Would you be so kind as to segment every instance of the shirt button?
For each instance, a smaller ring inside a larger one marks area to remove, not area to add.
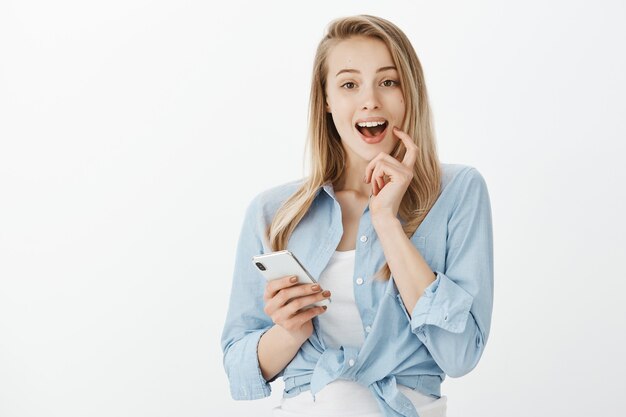
[[[351,359],[348,361],[348,365],[351,367],[354,366],[355,362],[353,359]]]
[[[365,329],[366,332],[369,333],[371,332],[371,326],[366,326]]]
[[[357,285],[362,285],[364,281],[361,277],[357,278],[356,281]]]
[[[360,238],[361,243],[362,242],[366,242],[368,238],[367,237],[366,235],[362,235]]]

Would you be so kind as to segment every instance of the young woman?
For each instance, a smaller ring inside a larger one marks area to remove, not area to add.
[[[257,195],[247,209],[237,248],[230,304],[221,340],[232,397],[239,400],[268,397],[272,380],[282,376],[285,386],[282,402],[274,411],[274,416],[445,416],[447,398],[441,395],[440,386],[446,375],[457,378],[471,371],[480,359],[489,334],[493,297],[493,246],[490,202],[485,180],[473,166],[439,163],[422,68],[412,45],[402,31],[389,21],[374,16],[362,15],[334,20],[317,48],[311,89],[309,150],[312,160],[310,176],[269,189]],[[320,285],[298,284],[289,276],[267,282],[252,263],[251,256],[286,249],[291,250]],[[329,307],[304,308],[332,295]]]

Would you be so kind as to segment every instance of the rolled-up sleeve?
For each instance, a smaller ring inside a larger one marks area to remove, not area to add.
[[[452,210],[448,223],[448,236],[446,246],[446,260],[445,271],[435,271],[436,279],[425,291],[416,304],[412,312],[410,320],[411,329],[427,348],[440,368],[450,377],[458,377],[466,374],[474,368],[482,355],[489,333],[493,302],[493,238],[490,199],[485,181],[479,172],[473,166],[465,173],[460,185],[458,202]]]
[[[252,256],[263,253],[261,235],[264,225],[260,212],[257,208],[257,199],[254,199],[247,208],[237,246],[231,292],[227,315],[221,338],[221,345],[223,353],[223,364],[229,380],[231,396],[236,400],[251,400],[266,397],[271,394],[271,387],[262,375],[258,361],[257,347],[261,336],[272,327],[273,323],[263,310],[264,305],[262,297],[265,285],[262,275],[256,270],[252,261]]]

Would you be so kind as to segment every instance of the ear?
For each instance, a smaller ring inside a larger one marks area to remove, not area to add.
[[[328,104],[328,100],[326,96],[325,103],[326,103],[325,106],[325,110],[327,113],[331,113],[330,105]]]

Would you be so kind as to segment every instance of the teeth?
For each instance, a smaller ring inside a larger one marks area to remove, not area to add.
[[[358,126],[363,127],[374,127],[376,126],[385,124],[385,121],[380,121],[378,122],[363,122],[357,123]]]

